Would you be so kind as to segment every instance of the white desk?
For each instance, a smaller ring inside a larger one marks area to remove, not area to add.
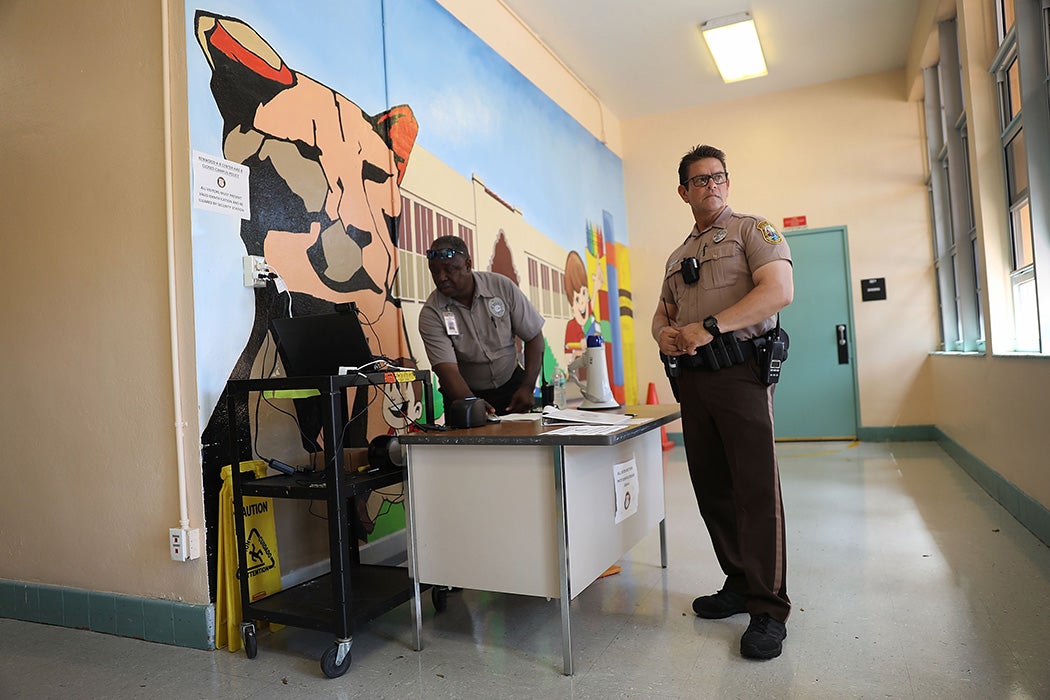
[[[628,406],[623,411],[648,419],[641,425],[627,425],[611,435],[550,435],[556,426],[544,427],[537,422],[507,422],[466,430],[410,434],[400,439],[408,448],[408,504],[409,556],[415,587],[423,583],[560,599],[562,626],[564,674],[573,675],[569,603],[656,526],[660,527],[661,565],[667,567],[662,446],[659,427],[681,416],[677,405]],[[638,476],[638,511],[617,524],[613,466],[635,460]],[[422,631],[418,589],[414,600],[417,640]]]

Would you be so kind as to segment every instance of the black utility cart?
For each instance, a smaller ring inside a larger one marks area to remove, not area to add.
[[[406,481],[403,468],[348,473],[344,468],[343,435],[347,424],[346,409],[347,388],[415,381],[423,381],[427,423],[433,422],[430,372],[425,370],[395,371],[326,376],[264,379],[232,380],[227,383],[228,414],[230,418],[231,472],[242,613],[241,633],[247,656],[253,658],[257,655],[256,620],[335,633],[336,641],[320,658],[321,671],[331,679],[343,675],[350,668],[352,636],[355,627],[413,598],[413,583],[406,567],[361,564],[354,525],[354,499],[372,490]],[[243,515],[244,496],[290,499],[322,500],[327,503],[331,572],[253,602],[248,589],[246,539]],[[323,475],[283,474],[256,479],[240,473],[238,449],[238,416],[247,416],[246,407],[250,392],[315,389],[321,394],[325,467]],[[447,588],[431,588],[435,609],[445,609]],[[417,600],[411,607],[416,634],[415,645],[418,651],[422,647],[417,620],[419,608]]]

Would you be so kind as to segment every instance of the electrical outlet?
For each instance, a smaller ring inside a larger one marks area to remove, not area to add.
[[[265,287],[272,270],[263,256],[245,255],[242,259],[242,266],[243,282],[245,287],[253,287],[260,288]]]
[[[187,531],[186,547],[187,557],[188,560],[195,560],[200,558],[200,528],[195,528]]]
[[[179,528],[173,528],[169,530],[169,546],[171,559],[175,561],[187,561],[188,557],[187,531]]]
[[[200,530],[196,528],[187,530],[179,528],[173,528],[169,530],[169,547],[172,560],[177,561],[186,561],[200,558]]]

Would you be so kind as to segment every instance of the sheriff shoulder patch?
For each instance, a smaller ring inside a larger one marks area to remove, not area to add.
[[[784,242],[784,238],[768,220],[762,220],[757,225],[757,230],[761,233],[764,240],[771,245],[778,245]]]

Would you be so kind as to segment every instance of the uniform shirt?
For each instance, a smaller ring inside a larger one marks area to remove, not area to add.
[[[507,277],[497,273],[473,271],[475,286],[473,302],[469,308],[434,289],[421,309],[418,326],[431,367],[449,362],[458,364],[459,371],[470,388],[475,391],[497,388],[509,380],[518,365],[515,337],[528,341],[541,332],[544,320],[520,289]],[[444,316],[447,312],[453,315],[458,335],[449,334]]]
[[[727,205],[712,225],[704,231],[699,231],[695,224],[687,239],[668,257],[660,297],[678,308],[676,326],[699,322],[735,304],[755,287],[751,274],[763,265],[778,260],[791,260],[789,247],[784,237],[766,219],[735,213]],[[775,326],[775,316],[756,324],[733,332],[739,339],[746,340],[763,334]],[[694,256],[699,263],[699,281],[688,285],[682,277],[682,261]]]

